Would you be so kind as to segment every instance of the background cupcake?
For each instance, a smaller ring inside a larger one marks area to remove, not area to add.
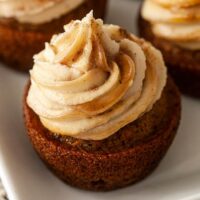
[[[200,1],[198,0],[170,1],[168,0],[147,0],[143,3],[139,19],[139,27],[140,35],[150,41],[158,48],[162,51],[164,58],[171,73],[175,79],[180,88],[184,93],[192,95],[200,98]]]
[[[33,0],[29,1],[25,0],[11,0],[7,1],[0,1],[0,60],[11,66],[15,69],[23,70],[27,70],[31,67],[32,63],[32,56],[44,48],[44,42],[49,40],[52,35],[62,30],[62,26],[68,22],[73,19],[77,19],[81,18],[92,9],[94,10],[94,15],[97,17],[103,17],[105,13],[106,2],[107,0],[40,0]]]
[[[25,90],[24,103],[24,113],[27,130],[33,145],[42,159],[55,174],[68,183],[77,187],[93,190],[109,190],[128,185],[142,179],[153,171],[167,151],[176,133],[180,118],[180,95],[172,80],[167,78],[167,72],[160,52],[146,42],[135,37],[118,26],[110,25],[103,25],[102,20],[95,20],[90,12],[82,21],[73,21],[64,27],[65,32],[53,37],[50,43],[46,43],[45,49],[34,57],[35,64],[30,72],[31,76],[31,82]]]

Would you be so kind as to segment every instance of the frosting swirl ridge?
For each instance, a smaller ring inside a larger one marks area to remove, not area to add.
[[[142,8],[142,17],[148,21],[150,21],[152,25],[152,29],[154,33],[160,37],[167,39],[184,48],[192,50],[200,50],[200,0],[189,0],[185,1],[179,0],[174,1],[166,0],[146,0]]]
[[[69,12],[77,7],[85,1],[83,0],[0,0],[0,17],[7,18],[14,18],[20,22],[25,23],[39,24],[42,23],[50,21],[63,15]]]
[[[46,128],[55,133],[83,139],[100,140],[108,137],[116,132],[122,127],[135,120],[143,114],[151,109],[153,105],[160,97],[166,82],[166,69],[160,52],[147,43],[143,42],[131,35],[123,31],[118,26],[110,25],[104,25],[101,19],[95,20],[91,12],[81,21],[77,20],[70,23],[64,27],[65,32],[54,36],[50,43],[46,43],[45,49],[34,57],[34,68],[30,71],[31,77],[31,84],[27,100],[28,105],[38,114],[42,123]]]

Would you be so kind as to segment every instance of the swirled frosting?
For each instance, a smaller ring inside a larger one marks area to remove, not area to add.
[[[36,112],[42,123],[46,128],[55,133],[88,140],[100,140],[108,137],[116,132],[121,128],[131,122],[137,119],[146,112],[150,110],[154,104],[160,97],[166,82],[166,69],[160,52],[149,44],[122,30],[120,27],[112,25],[104,25],[101,19],[95,20],[91,11],[82,21],[77,20],[70,23],[64,27],[65,32],[54,36],[50,43],[46,43],[45,49],[34,57],[35,64],[30,72],[31,76],[31,84],[27,100],[28,105]]]
[[[173,0],[175,1],[167,0],[146,0],[143,5],[142,10],[142,17],[147,20],[151,22],[153,32],[158,36],[167,39],[184,48],[192,50],[200,50],[200,0]]]
[[[77,7],[82,3],[85,1],[83,0],[0,0],[0,17],[9,18],[14,18],[20,22],[25,23],[39,24],[42,23],[50,21],[53,19],[57,18],[69,12]]]

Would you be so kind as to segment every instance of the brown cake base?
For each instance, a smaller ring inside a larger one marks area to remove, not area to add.
[[[138,24],[140,36],[151,42],[154,46],[161,50],[162,53],[170,73],[179,87],[182,92],[189,95],[200,98],[200,51],[196,51],[188,50],[182,48],[165,39],[161,38],[157,36],[153,33],[151,28],[151,24],[145,20],[140,16],[138,22]]]
[[[145,114],[137,120],[122,128],[115,134],[104,140],[96,141],[76,139],[71,137],[57,135],[47,130],[41,123],[38,117],[28,106],[26,102],[26,98],[30,86],[26,87],[23,104],[25,123],[29,136],[34,148],[45,163],[57,176],[69,184],[83,189],[99,191],[105,191],[114,189],[128,185],[138,181],[144,178],[152,172],[156,167],[165,154],[172,142],[177,130],[179,124],[181,107],[180,102],[180,95],[175,85],[171,79],[169,79],[160,100],[156,103],[151,111]]]
[[[107,0],[86,0],[83,4],[74,10],[67,14],[57,19],[51,21],[51,22],[39,25],[26,24],[22,24],[13,19],[0,19],[0,60],[4,63],[13,68],[17,70],[28,71],[32,67],[33,63],[33,55],[44,49],[44,42],[49,41],[53,34],[57,33],[62,32],[63,26],[73,19],[80,19],[84,17],[89,11],[93,9],[95,17],[99,18],[103,18],[105,13]]]

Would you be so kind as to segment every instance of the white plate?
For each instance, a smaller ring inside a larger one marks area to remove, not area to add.
[[[112,199],[119,200],[130,200],[134,199],[139,200],[194,200],[200,199],[200,107],[200,101],[184,97],[183,100],[183,114],[180,128],[176,138],[167,154],[155,172],[143,181],[135,185],[126,188],[111,192],[101,193],[88,192],[79,190],[66,185],[49,172],[34,152],[26,135],[23,123],[22,112],[22,96],[24,86],[28,77],[25,75],[17,73],[0,65],[0,171],[2,179],[8,193],[10,200],[64,200],[68,199],[79,200],[108,200]],[[107,23],[118,24],[135,33],[135,21],[137,13],[138,4],[128,0],[111,0]]]

